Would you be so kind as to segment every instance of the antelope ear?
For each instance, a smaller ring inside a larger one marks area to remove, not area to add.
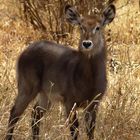
[[[105,9],[103,12],[102,21],[101,25],[102,23],[102,26],[104,26],[112,22],[114,18],[116,13],[116,9],[114,5],[112,4],[110,5],[106,8]]]
[[[66,5],[65,8],[65,13],[66,19],[69,23],[78,25],[81,24],[81,19],[79,14],[75,8],[70,5]]]

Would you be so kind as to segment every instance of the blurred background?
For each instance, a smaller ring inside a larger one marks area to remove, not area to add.
[[[9,112],[14,102],[14,100],[17,94],[16,81],[16,62],[21,52],[31,43],[37,40],[45,39],[54,41],[76,49],[77,49],[79,38],[79,30],[77,27],[70,25],[65,21],[64,10],[65,5],[68,4],[74,5],[78,10],[81,15],[85,16],[88,14],[97,14],[100,16],[104,8],[109,4],[114,3],[117,9],[117,14],[115,19],[111,24],[106,27],[105,33],[107,48],[107,64],[108,86],[106,94],[101,103],[99,108],[95,132],[95,140],[140,140],[140,0],[65,0],[0,0],[0,139],[4,139],[5,135],[9,116]],[[69,128],[65,126],[65,115],[62,104],[54,104],[51,109],[42,119],[40,140],[70,140]],[[21,119],[16,126],[14,133],[15,140],[31,140],[31,116],[30,118],[33,102],[23,114]],[[82,111],[79,111],[80,125],[83,127],[80,127],[79,140],[86,140],[86,137],[83,118],[84,115]]]

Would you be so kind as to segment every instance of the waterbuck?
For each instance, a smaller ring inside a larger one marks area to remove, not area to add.
[[[39,139],[39,121],[45,112],[50,106],[51,101],[61,100],[65,107],[68,116],[74,104],[76,103],[76,108],[81,107],[86,102],[90,103],[85,111],[89,112],[85,116],[86,125],[87,133],[89,140],[93,139],[93,131],[95,127],[96,111],[97,106],[99,102],[91,102],[96,96],[99,101],[105,92],[107,83],[106,74],[106,52],[104,36],[104,26],[112,22],[115,16],[115,6],[111,4],[104,10],[102,16],[93,15],[89,15],[85,17],[81,17],[74,7],[67,5],[65,8],[65,13],[67,21],[80,27],[80,38],[78,51],[49,41],[39,41],[32,44],[26,49],[23,51],[18,60],[17,67],[17,71],[18,95],[16,99],[13,107],[11,110],[7,134],[6,139],[11,140],[14,127],[21,115],[27,107],[30,102],[38,95],[38,100],[35,106],[32,115],[32,125],[33,139]],[[70,120],[74,122],[70,126],[70,130],[73,140],[77,140],[78,134],[77,128],[79,124],[77,119],[76,112],[72,112],[74,113]]]

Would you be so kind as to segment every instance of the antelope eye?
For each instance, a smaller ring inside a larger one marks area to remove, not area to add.
[[[100,27],[98,25],[96,28],[96,31],[99,31]]]
[[[93,31],[93,35],[94,34],[100,30],[100,28],[101,27],[97,26],[93,29],[92,33]]]

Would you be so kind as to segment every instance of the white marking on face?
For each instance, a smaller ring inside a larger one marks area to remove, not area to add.
[[[100,26],[98,24],[92,31],[93,35],[94,34],[100,30]]]
[[[91,50],[93,47],[93,42],[90,40],[83,40],[82,44],[82,48],[87,51]]]

